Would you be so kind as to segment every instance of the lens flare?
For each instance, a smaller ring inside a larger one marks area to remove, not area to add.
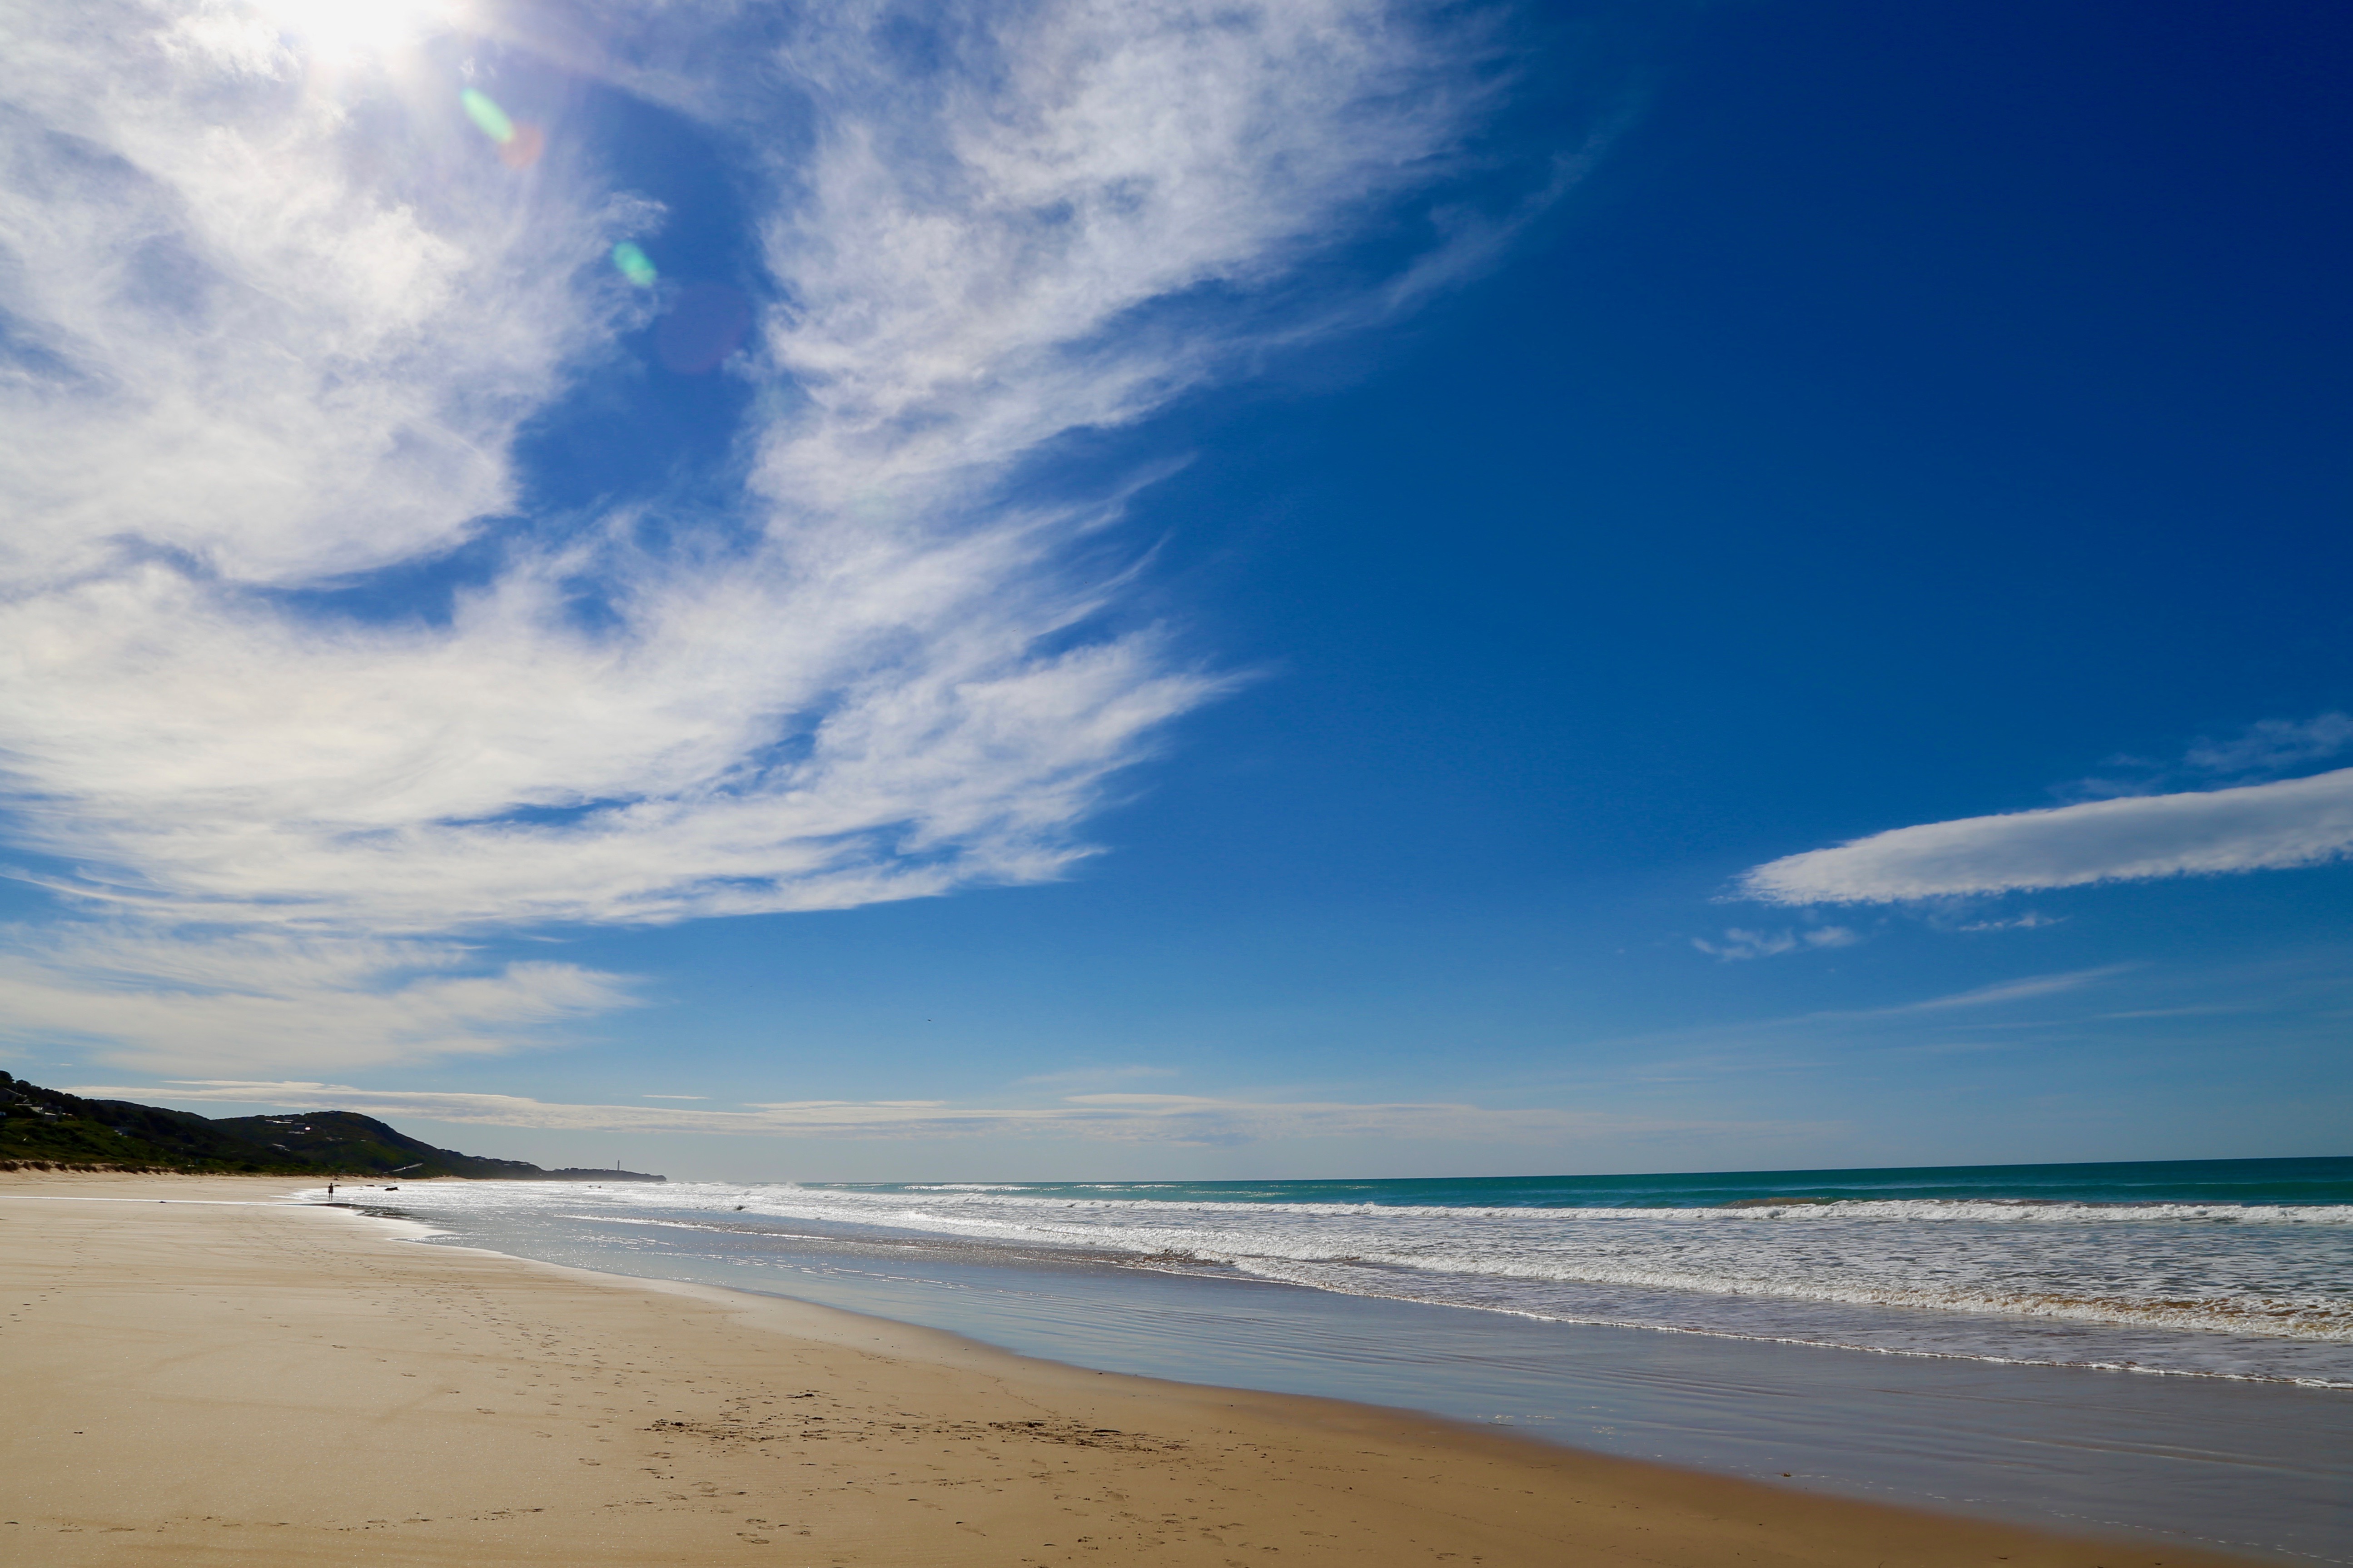
[[[544,134],[537,125],[515,121],[491,97],[476,89],[467,88],[460,92],[460,102],[469,119],[498,146],[500,156],[510,167],[520,169],[533,165],[544,149]]]
[[[611,258],[617,269],[633,285],[639,288],[649,288],[657,281],[659,274],[654,265],[639,247],[630,242],[623,241],[612,247]]]
[[[514,124],[499,105],[487,95],[473,88],[466,88],[460,94],[461,104],[471,121],[494,142],[503,144],[512,140],[516,133]]]
[[[499,155],[508,166],[519,170],[534,164],[545,148],[545,137],[540,127],[528,123],[517,123],[514,136],[500,145]]]

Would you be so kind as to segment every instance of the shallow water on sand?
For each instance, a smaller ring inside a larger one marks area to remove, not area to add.
[[[1166,1267],[1127,1251],[961,1239],[889,1226],[663,1204],[660,1192],[471,1183],[343,1194],[434,1224],[445,1240],[607,1271],[710,1283],[799,1299],[961,1333],[1007,1349],[1106,1370],[1355,1400],[1513,1426],[1550,1441],[1788,1485],[2083,1530],[2156,1534],[2301,1562],[2353,1563],[2353,1394],[2341,1389],[1880,1352],[1577,1322],[1300,1287],[1184,1259]]]

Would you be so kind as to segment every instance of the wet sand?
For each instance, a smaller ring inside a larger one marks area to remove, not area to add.
[[[295,1181],[0,1174],[0,1366],[9,1394],[0,1430],[0,1561],[37,1563],[796,1564],[1240,1564],[1733,1565],[2020,1564],[2045,1568],[2214,1568],[2235,1560],[2169,1545],[2081,1541],[1639,1464],[1367,1406],[1130,1378],[1023,1358],[944,1334],[773,1298],[619,1278],[402,1239],[407,1228],[337,1209],[272,1205]]]
[[[1299,1287],[1229,1271],[1142,1264],[1131,1255],[1020,1247],[871,1226],[669,1205],[659,1192],[620,1194],[591,1184],[526,1203],[512,1184],[436,1184],[380,1199],[455,1244],[607,1273],[746,1289],[959,1335],[1012,1352],[1115,1373],[1376,1405],[1631,1460],[1830,1495],[2075,1533],[2125,1536],[2303,1564],[2353,1563],[2353,1397],[2348,1391],[1940,1357],[1896,1356],[1589,1322],[1567,1322]]]

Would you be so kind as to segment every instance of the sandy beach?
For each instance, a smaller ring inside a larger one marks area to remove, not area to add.
[[[612,1277],[405,1239],[410,1228],[330,1207],[280,1205],[285,1180],[0,1174],[0,1354],[11,1398],[0,1462],[0,1559],[14,1563],[917,1563],[1424,1564],[2014,1564],[2064,1568],[2195,1568],[2237,1561],[2168,1545],[2081,1541],[1650,1467],[1367,1406],[1124,1377],[1018,1357],[944,1334],[771,1298]]]

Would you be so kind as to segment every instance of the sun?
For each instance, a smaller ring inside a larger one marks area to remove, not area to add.
[[[322,61],[346,60],[359,56],[390,54],[414,44],[451,22],[455,6],[451,0],[256,0],[255,9],[302,47],[304,53]]]

